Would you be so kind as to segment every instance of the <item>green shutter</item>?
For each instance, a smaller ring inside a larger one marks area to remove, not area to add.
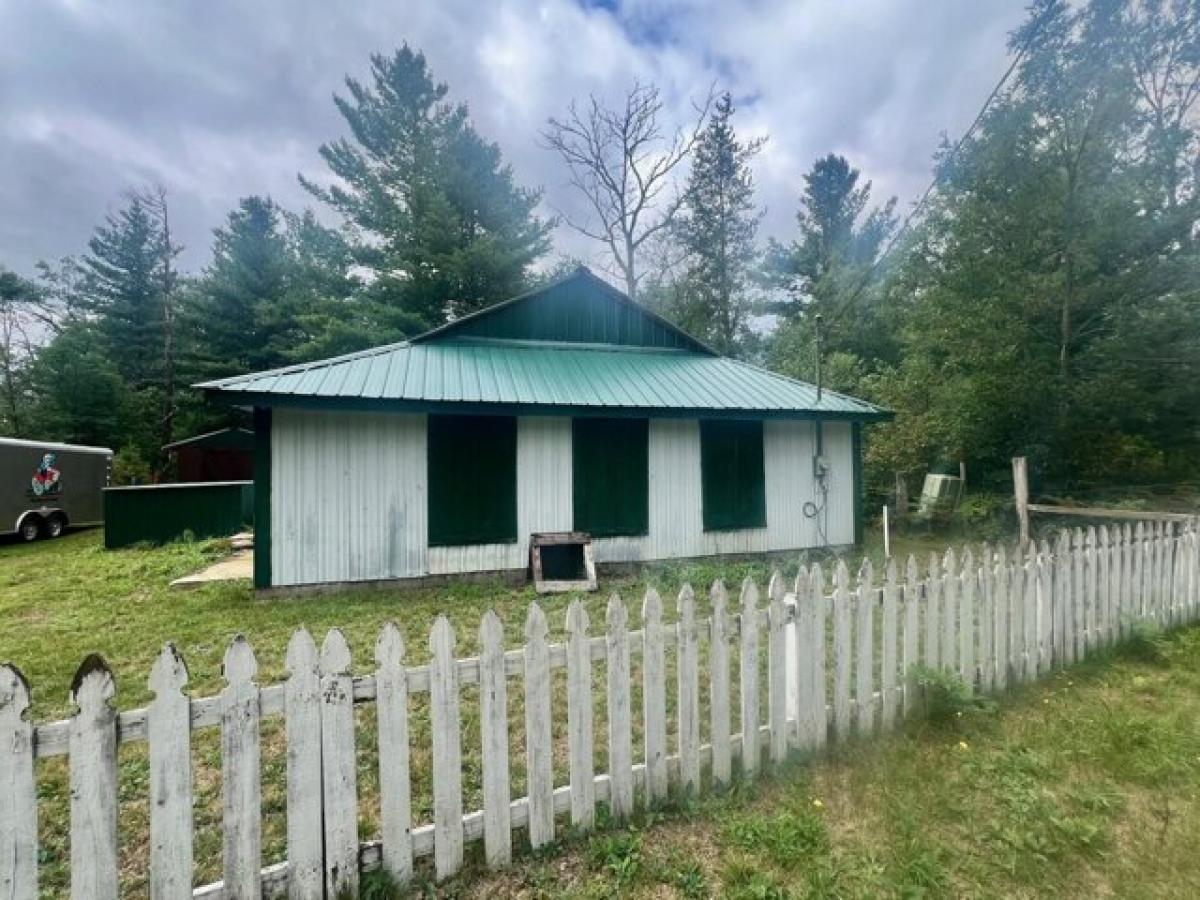
[[[644,535],[648,533],[648,421],[644,419],[585,418],[573,420],[572,450],[574,530],[587,532],[595,537]]]
[[[701,456],[703,525],[706,532],[766,526],[762,421],[701,420]]]
[[[430,416],[428,422],[428,542],[431,547],[494,543],[510,543],[517,541],[516,483],[516,419],[512,417],[482,416]]]

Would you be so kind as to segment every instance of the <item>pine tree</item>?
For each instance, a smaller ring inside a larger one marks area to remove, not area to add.
[[[89,243],[89,254],[83,259],[88,275],[89,306],[108,345],[109,354],[125,382],[136,390],[161,383],[165,321],[161,275],[161,233],[145,197],[138,193],[130,193],[124,208],[107,216],[104,224],[97,228]]]
[[[749,273],[757,255],[755,239],[761,216],[755,209],[753,179],[749,164],[765,140],[739,141],[731,123],[734,109],[730,93],[725,93],[717,100],[707,126],[697,142],[691,173],[674,231],[685,256],[686,276],[668,309],[683,326],[724,353],[733,353],[742,339],[749,311]]]
[[[347,77],[348,96],[334,98],[353,135],[322,146],[321,153],[339,182],[325,188],[301,177],[307,189],[343,214],[354,228],[356,261],[371,272],[368,298],[381,329],[398,334],[411,333],[516,295],[525,285],[530,265],[547,251],[550,225],[533,214],[541,194],[518,186],[497,145],[481,138],[472,125],[465,105],[448,102],[448,86],[434,81],[423,55],[404,46],[391,56],[373,55],[370,85]]]

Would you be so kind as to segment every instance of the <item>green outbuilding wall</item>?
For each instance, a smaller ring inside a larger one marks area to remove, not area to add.
[[[104,491],[105,547],[113,549],[144,542],[159,544],[178,539],[188,532],[197,539],[232,535],[254,520],[254,482],[234,482],[191,483],[109,488]]]

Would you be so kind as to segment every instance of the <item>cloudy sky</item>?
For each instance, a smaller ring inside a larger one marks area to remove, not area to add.
[[[1024,17],[1024,0],[600,0],[194,0],[0,0],[0,264],[28,274],[37,260],[81,252],[94,226],[120,203],[122,191],[151,182],[165,184],[173,199],[173,215],[185,245],[184,267],[197,271],[207,263],[211,231],[242,195],[267,194],[289,209],[312,204],[295,176],[325,173],[316,148],[344,131],[331,99],[347,73],[362,77],[371,52],[388,52],[406,41],[425,52],[436,76],[450,85],[452,97],[468,102],[478,130],[498,142],[524,184],[544,187],[546,214],[575,208],[562,167],[537,136],[547,117],[564,111],[572,97],[618,97],[636,78],[657,83],[678,122],[713,81],[734,93],[740,132],[771,137],[755,167],[766,233],[786,238],[792,229],[800,176],[818,155],[842,152],[874,181],[878,195],[898,195],[903,208],[924,190],[938,137],[963,131],[1007,64],[1006,36]],[[556,236],[555,251],[589,257],[594,250],[564,228]]]

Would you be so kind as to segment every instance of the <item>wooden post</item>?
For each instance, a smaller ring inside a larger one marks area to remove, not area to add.
[[[357,782],[353,681],[350,670],[352,655],[344,635],[337,627],[328,631],[322,645],[320,657],[322,773],[326,896],[357,896],[359,886]]]
[[[1028,546],[1030,537],[1028,499],[1027,462],[1026,457],[1013,457],[1012,463],[1015,505],[1019,523],[1020,544],[1022,548]]]
[[[630,669],[627,609],[615,592],[610,598],[607,610],[607,627],[606,644],[608,661],[607,677],[608,727],[610,786],[610,809],[612,817],[617,820],[627,819],[633,812],[632,739],[630,701]]]
[[[741,594],[740,645],[741,730],[742,736],[742,772],[749,781],[757,774],[761,753],[759,739],[759,652],[758,629],[758,588],[750,577],[746,577],[743,582]]]
[[[430,718],[433,761],[433,800],[435,877],[439,882],[457,873],[463,862],[463,838],[461,763],[461,737],[458,664],[454,654],[456,638],[448,619],[443,614],[435,620],[430,637]]]
[[[669,785],[667,764],[666,709],[666,675],[661,598],[655,589],[649,588],[644,596],[642,613],[643,621],[643,708],[646,787],[645,795],[648,807],[653,808],[667,800]]]
[[[568,733],[572,824],[581,831],[590,831],[594,824],[595,797],[594,788],[594,747],[591,661],[588,617],[582,602],[577,598],[572,603],[567,612],[568,694]]]
[[[712,778],[714,786],[727,787],[731,780],[731,751],[730,747],[731,725],[730,696],[729,623],[727,617],[727,593],[724,583],[718,580],[712,586],[710,593],[712,612],[709,663],[710,667],[710,706],[712,757]]]
[[[555,826],[553,787],[550,670],[549,666],[548,627],[544,613],[534,602],[529,608],[525,628],[525,708],[527,787],[529,802],[529,818],[528,833],[531,847],[535,850],[553,842]]]
[[[227,685],[220,695],[222,742],[223,831],[225,896],[233,900],[258,900],[261,896],[261,842],[260,713],[259,688],[254,679],[257,672],[257,661],[249,643],[239,633],[224,654],[223,677]]]
[[[405,646],[402,634],[395,622],[387,622],[381,630],[375,646],[378,736],[380,767],[380,801],[383,867],[397,882],[403,884],[412,876],[410,757],[408,717],[408,690],[407,671],[404,664]],[[484,768],[485,798],[485,827],[488,790],[488,745],[485,743]],[[486,704],[480,718],[486,721]],[[507,775],[507,756],[504,769]]]

